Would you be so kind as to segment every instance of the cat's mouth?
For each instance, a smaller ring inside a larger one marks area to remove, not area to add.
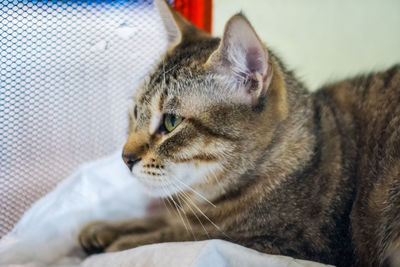
[[[148,194],[155,197],[167,197],[186,190],[182,187],[184,183],[176,178],[174,180],[167,176],[160,173],[154,172],[141,171],[139,175],[133,174],[143,185]]]
[[[207,181],[206,177],[212,174],[220,166],[216,163],[208,163],[203,166],[199,166],[199,164],[187,162],[185,163],[172,163],[162,169],[156,169],[150,170],[145,167],[147,165],[141,166],[136,166],[132,169],[132,173],[144,186],[146,190],[151,196],[158,197],[165,197],[173,195],[180,192],[189,191],[193,190],[192,186],[195,184],[199,184],[206,183]]]

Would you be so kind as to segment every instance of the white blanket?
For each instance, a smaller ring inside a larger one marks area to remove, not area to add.
[[[11,232],[0,240],[0,266],[21,266],[28,267],[51,266],[65,267],[80,266],[86,267],[139,266],[273,266],[326,266],[321,264],[298,260],[288,257],[267,255],[226,241],[216,240],[154,244],[120,252],[95,255],[87,258],[79,248],[77,241],[77,236],[81,227],[90,221],[101,219],[116,220],[144,216],[151,199],[143,192],[143,188],[129,173],[121,158],[121,150],[109,157],[84,165],[47,195],[34,204],[24,215]]]

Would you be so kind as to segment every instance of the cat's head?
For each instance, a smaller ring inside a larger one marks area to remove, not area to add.
[[[240,14],[234,16],[227,22],[222,40],[212,37],[196,28],[168,7],[164,1],[160,0],[156,4],[168,34],[169,47],[167,52],[158,65],[135,93],[130,119],[129,137],[123,149],[123,159],[134,174],[149,190],[153,195],[160,196],[170,195],[180,191],[190,191],[189,187],[204,188],[211,192],[210,188],[215,187],[214,197],[231,185],[241,175],[253,167],[260,151],[268,145],[278,124],[287,117],[288,110],[285,86],[278,65],[267,50],[246,18]]]

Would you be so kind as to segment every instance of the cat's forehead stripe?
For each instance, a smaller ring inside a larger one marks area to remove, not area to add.
[[[219,37],[202,41],[196,41],[196,45],[191,45],[188,43],[183,46],[179,46],[171,52],[165,55],[161,62],[151,75],[148,78],[148,82],[146,82],[146,87],[139,102],[142,104],[150,101],[153,96],[160,90],[160,88],[166,92],[168,88],[177,81],[184,80],[188,76],[187,74],[201,70],[204,64],[212,52],[216,49],[219,44]],[[168,94],[165,92],[164,97]]]

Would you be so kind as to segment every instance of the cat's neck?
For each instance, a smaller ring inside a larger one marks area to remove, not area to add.
[[[264,191],[271,192],[278,187],[285,181],[290,178],[292,174],[296,172],[311,161],[314,155],[317,144],[317,137],[315,112],[313,108],[312,98],[308,93],[299,98],[292,96],[288,97],[297,98],[298,103],[291,106],[291,111],[288,117],[282,122],[276,128],[269,143],[265,145],[254,146],[252,153],[253,157],[247,169],[238,167],[236,170],[224,170],[209,178],[206,183],[195,185],[194,189],[201,193],[208,200],[217,202],[222,199],[230,198],[230,195],[235,194],[240,191],[253,184],[262,183]],[[210,205],[205,201],[196,197],[199,203]]]
[[[240,154],[243,160],[237,162],[234,168],[221,170],[197,185],[193,185],[193,189],[210,201],[217,201],[228,198],[239,191],[244,191],[246,187],[261,183],[265,193],[271,192],[282,184],[309,163],[315,155],[318,137],[319,114],[316,114],[312,96],[303,85],[290,72],[286,71],[281,62],[277,60],[274,64],[276,78],[273,82],[272,90],[277,90],[270,95],[270,99],[266,99],[264,114],[258,117],[257,126],[252,133],[253,139],[244,146],[240,146],[240,151],[235,152]],[[196,196],[190,192],[199,204],[210,205],[205,200]],[[269,131],[271,123],[277,123],[273,131]],[[281,111],[287,109],[287,115],[283,115]],[[282,118],[281,122],[276,119],[280,114]],[[278,114],[271,117],[271,113]],[[278,106],[277,101],[282,101]]]

